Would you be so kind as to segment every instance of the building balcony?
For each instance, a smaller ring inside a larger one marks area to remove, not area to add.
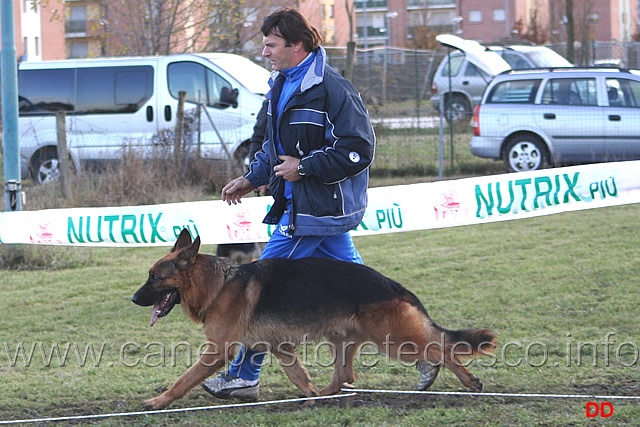
[[[406,0],[407,7],[416,8],[433,8],[435,7],[440,8],[445,7],[456,8],[456,0]]]
[[[65,23],[65,38],[87,38],[100,37],[104,35],[106,31],[106,27],[101,20],[67,20]]]
[[[86,34],[88,24],[86,20],[66,20],[65,23],[65,34]]]
[[[355,0],[355,10],[358,11],[364,10],[365,5],[367,9],[388,9],[388,4],[387,0],[368,0],[364,1],[360,0],[361,1]]]

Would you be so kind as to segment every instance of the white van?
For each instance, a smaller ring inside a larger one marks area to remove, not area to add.
[[[235,160],[244,161],[258,111],[268,89],[269,72],[246,58],[234,54],[204,53],[149,57],[134,57],[87,59],[20,63],[18,71],[20,155],[23,179],[29,176],[39,184],[55,178],[59,175],[57,150],[56,111],[66,111],[67,146],[71,160],[76,168],[95,162],[117,160],[122,156],[124,146],[148,152],[161,144],[167,144],[167,137],[175,130],[179,91],[186,91],[185,113],[194,112],[199,104],[204,106],[192,136],[202,157],[214,159],[228,159],[231,154]]]

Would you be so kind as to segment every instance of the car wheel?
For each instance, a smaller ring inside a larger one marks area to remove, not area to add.
[[[463,96],[455,95],[447,98],[445,104],[445,118],[449,121],[454,123],[458,123],[470,121],[472,111],[469,103]]]
[[[533,135],[521,135],[513,138],[507,143],[504,154],[504,159],[507,169],[512,172],[519,172],[537,170],[546,167],[548,160],[547,150],[545,144],[540,138]]]
[[[33,157],[31,161],[30,170],[32,178],[39,184],[42,184],[57,180],[60,176],[59,160],[56,148],[52,147],[48,147],[38,151]]]

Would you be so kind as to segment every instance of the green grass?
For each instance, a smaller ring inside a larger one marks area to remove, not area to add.
[[[487,327],[497,331],[500,342],[495,358],[477,359],[470,368],[490,392],[607,395],[640,395],[640,380],[638,376],[640,280],[638,219],[640,206],[630,205],[491,224],[359,238],[355,241],[366,263],[404,284],[421,298],[435,322],[448,328]],[[190,323],[178,309],[149,329],[150,310],[135,306],[129,299],[146,278],[147,270],[169,248],[65,248],[84,261],[67,268],[27,271],[3,270],[0,285],[3,301],[0,317],[0,420],[138,411],[142,401],[157,394],[156,389],[168,386],[195,361],[198,346],[203,342],[201,327]],[[99,425],[200,425],[204,424],[275,425],[531,425],[560,426],[585,424],[585,404],[589,399],[561,399],[360,394],[345,408],[337,401],[326,401],[308,409],[297,404],[94,420]],[[371,389],[414,390],[418,377],[416,369],[381,362],[372,367],[356,364],[356,387]],[[262,401],[295,397],[299,394],[277,366],[267,366],[262,373],[261,396]],[[601,423],[636,425],[640,415],[639,402],[617,400],[613,417]],[[171,408],[207,406],[221,404],[197,388]],[[444,370],[431,389],[435,391],[465,391],[452,373]],[[324,386],[329,381],[331,370],[312,362],[308,368],[317,385]],[[71,355],[64,365],[59,359],[47,360],[55,346],[63,350],[70,345]],[[81,360],[89,344],[98,352],[104,346],[101,360]],[[14,356],[21,343],[28,354],[34,349],[32,361]],[[213,254],[215,247],[204,247],[203,251]],[[604,342],[609,333],[611,344],[607,349]]]

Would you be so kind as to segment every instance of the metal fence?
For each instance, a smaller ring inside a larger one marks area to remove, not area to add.
[[[365,50],[356,50],[352,81],[361,93],[373,117],[381,119],[401,116],[407,118],[411,117],[421,119],[435,113],[429,101],[432,94],[431,81],[438,65],[446,53],[443,49],[431,50],[406,49],[390,47],[382,47]],[[597,64],[618,66],[631,69],[640,69],[640,42],[609,42],[591,41],[587,43],[575,43],[574,48],[574,64],[584,66]],[[328,48],[329,61],[334,68],[341,70],[346,69],[346,51],[338,48]],[[547,45],[563,56],[567,56],[567,48],[566,44]]]

